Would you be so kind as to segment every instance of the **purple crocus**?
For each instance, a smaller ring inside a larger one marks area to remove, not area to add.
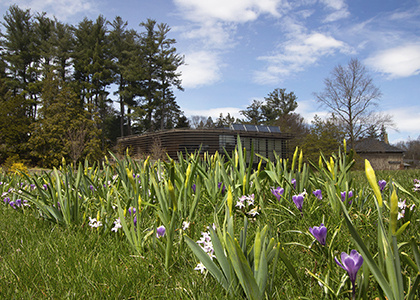
[[[162,225],[163,226],[159,226],[156,230],[156,234],[157,238],[163,237],[165,234],[166,230],[164,226]]]
[[[344,202],[346,198],[346,194],[348,199],[352,197],[353,197],[353,191],[349,191],[348,193],[344,191],[345,192],[341,192],[341,198],[342,202]],[[351,204],[351,201],[349,201],[349,204]]]
[[[313,191],[313,193],[317,199],[322,200],[322,193],[320,189],[316,189],[318,190]]]
[[[291,181],[292,185],[293,184],[295,190],[296,188],[296,180],[294,177]]]
[[[302,212],[302,208],[304,197],[302,193],[301,194],[295,195],[292,196],[292,199],[296,206],[299,210],[300,211]]]
[[[9,204],[14,210],[15,208],[16,210],[15,203],[14,201],[10,201]]]
[[[222,182],[219,182],[218,185],[219,190],[221,187],[222,189],[222,193],[226,192],[225,191],[225,187]]]
[[[325,245],[326,243],[327,228],[321,223],[319,227],[316,226],[312,228],[313,227],[309,227],[309,230],[312,235],[318,240],[321,245]]]
[[[196,184],[193,184],[192,187],[193,192],[195,193],[196,191]]]
[[[381,193],[383,190],[384,190],[387,183],[385,180],[380,180],[379,179],[378,184],[380,188]]]
[[[132,207],[131,206],[128,210],[128,211],[130,214],[131,215],[136,213],[136,208]]]
[[[15,202],[15,203],[17,207],[21,207],[22,205],[22,200],[21,199],[17,199]]]
[[[276,197],[279,202],[284,192],[284,189],[280,187],[276,187],[278,188],[271,188],[271,190],[272,194]]]
[[[363,257],[355,250],[351,250],[350,255],[344,252],[341,253],[341,264],[336,257],[334,258],[337,264],[347,272],[351,281],[353,289],[353,300],[355,297],[355,282],[358,270],[359,270],[363,263]]]

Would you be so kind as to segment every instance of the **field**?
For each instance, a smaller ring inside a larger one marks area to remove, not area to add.
[[[246,163],[246,155],[240,147],[230,156],[189,154],[174,161],[135,161],[129,157],[119,158],[113,157],[99,164],[74,166],[63,164],[60,168],[38,174],[0,174],[0,205],[0,299],[9,299],[241,299],[419,299],[420,267],[419,240],[419,196],[415,179],[420,178],[420,170],[373,171],[367,161],[365,171],[352,171],[352,154],[343,155],[340,151],[331,157],[321,156],[320,161],[312,165],[303,163],[303,154],[297,150],[291,161],[278,158],[273,163],[258,157],[258,168]]]

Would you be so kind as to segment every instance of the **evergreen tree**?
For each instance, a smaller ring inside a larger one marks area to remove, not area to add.
[[[80,95],[81,102],[85,104],[90,114],[94,115],[98,113],[98,117],[92,120],[99,131],[103,133],[103,122],[107,117],[108,107],[111,101],[107,99],[108,93],[105,88],[112,83],[112,75],[111,71],[112,63],[106,32],[106,21],[103,16],[99,16],[94,22],[85,18],[78,26],[75,30],[74,72],[74,75]],[[106,143],[105,138],[102,134],[101,139],[102,149],[104,150]]]
[[[30,116],[31,106],[31,102],[26,99],[22,94],[13,95],[13,91],[8,91],[0,100],[0,160],[4,160],[9,156],[17,155],[21,158],[25,159],[29,159],[28,150],[28,142],[30,131],[30,126],[34,119]]]
[[[301,146],[305,154],[306,158],[316,163],[318,160],[321,151],[326,157],[332,153],[336,153],[338,149],[342,143],[345,135],[344,126],[342,126],[334,116],[326,120],[322,120],[319,116],[315,115],[309,130],[309,132],[302,141]]]
[[[290,114],[296,109],[298,105],[296,101],[297,98],[293,92],[286,93],[286,89],[282,89],[276,88],[273,92],[269,93],[267,97],[265,97],[263,101],[254,100],[253,103],[244,110],[239,111],[246,119],[242,122],[255,125],[279,125],[279,123],[286,123],[291,119]]]
[[[190,128],[190,123],[187,117],[183,114],[181,114],[178,119],[177,124],[175,127],[176,128]]]
[[[128,23],[123,21],[121,17],[116,17],[114,21],[110,24],[112,28],[109,34],[109,38],[111,47],[111,52],[113,59],[113,64],[112,68],[114,81],[118,88],[115,94],[118,94],[120,125],[120,136],[124,136],[125,110],[125,105],[133,105],[133,96],[130,78],[129,74],[126,79],[126,74],[128,71],[128,67],[138,52],[139,48],[135,41],[136,32],[133,30],[128,30],[127,27]],[[130,121],[128,118],[127,123],[128,128],[130,128]],[[128,133],[132,130],[128,129]]]
[[[4,17],[2,24],[6,30],[5,34],[1,34],[2,39],[1,44],[3,51],[2,57],[6,65],[6,71],[8,75],[7,84],[12,91],[14,96],[21,94],[26,103],[30,103],[30,110],[25,109],[28,118],[35,118],[36,114],[36,98],[30,90],[30,84],[36,81],[36,77],[31,76],[36,73],[33,68],[38,62],[38,54],[34,42],[35,35],[34,32],[34,25],[32,20],[32,16],[29,9],[23,10],[14,5],[9,8]]]
[[[81,106],[77,96],[69,85],[61,80],[61,77],[56,76],[53,72],[49,72],[43,83],[42,96],[42,105],[39,111],[39,117],[35,123],[31,125],[32,133],[28,143],[32,149],[31,155],[37,159],[39,164],[46,167],[50,167],[59,165],[63,158],[70,158],[75,161],[83,154],[86,157],[97,159],[99,158],[100,149],[99,136],[100,132],[93,125],[92,118],[86,110]],[[79,157],[73,153],[75,148],[75,141],[83,148],[79,153]]]
[[[87,18],[80,22],[75,30],[75,49],[73,54],[74,72],[74,78],[78,85],[78,90],[80,94],[81,101],[89,105],[93,109],[97,111],[103,106],[101,102],[105,101],[107,95],[106,88],[112,82],[111,69],[111,57],[108,49],[108,40],[106,34],[106,21],[103,16],[99,16],[95,23]]]
[[[264,120],[264,115],[263,117],[261,106],[262,108],[263,103],[262,101],[254,100],[252,104],[247,107],[246,110],[241,110],[240,113],[241,114],[246,118],[243,122],[249,124],[256,125],[260,125],[262,124]]]
[[[160,129],[169,128],[168,124],[173,116],[177,119],[180,112],[179,107],[175,101],[172,89],[172,85],[180,90],[184,90],[181,85],[180,73],[177,73],[177,69],[184,63],[184,58],[176,53],[176,48],[173,46],[176,41],[167,37],[170,30],[170,27],[166,24],[161,23],[157,27],[158,46],[159,44],[157,59],[157,65],[159,69],[157,74],[159,85],[158,102],[158,106],[160,117]]]
[[[176,48],[172,46],[176,41],[167,37],[170,30],[169,26],[165,24],[157,24],[155,20],[148,19],[147,21],[140,24],[146,30],[140,34],[140,55],[136,61],[132,66],[137,73],[136,95],[140,97],[139,105],[136,109],[135,115],[143,130],[149,130],[163,129],[167,125],[166,118],[172,114],[171,109],[177,110],[172,90],[172,86],[182,90],[180,78],[180,73],[176,72],[178,67],[183,63],[183,58],[176,53]]]
[[[51,42],[53,47],[53,60],[55,68],[59,73],[63,81],[69,81],[70,77],[71,59],[74,48],[74,42],[73,28],[68,25],[55,20],[53,34],[51,38]]]
[[[265,102],[261,106],[262,115],[264,116],[266,125],[270,125],[281,119],[285,116],[291,113],[296,109],[298,105],[296,101],[297,98],[293,92],[286,93],[286,89],[282,89],[276,88],[273,92],[269,93],[267,97],[265,97]]]
[[[219,117],[216,120],[216,127],[228,127],[232,124],[235,123],[235,118],[228,113],[226,117],[223,116],[223,113],[220,113]]]

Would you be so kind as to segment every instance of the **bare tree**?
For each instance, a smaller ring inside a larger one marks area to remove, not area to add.
[[[66,135],[67,141],[63,140],[63,141],[67,143],[70,158],[71,158],[73,162],[75,167],[77,162],[81,156],[85,148],[86,137],[88,133],[87,127],[83,124],[78,128],[74,128],[67,130]]]
[[[191,127],[195,129],[204,128],[206,123],[208,119],[208,117],[204,116],[197,115],[193,115],[189,121],[190,121]]]
[[[353,148],[356,140],[364,134],[367,130],[373,126],[380,128],[381,126],[390,127],[394,126],[391,116],[386,116],[376,111],[377,102],[382,95],[378,87],[374,85],[373,80],[364,66],[356,59],[351,59],[346,67],[339,65],[333,69],[330,77],[324,80],[325,88],[322,93],[315,93],[316,100],[330,110],[341,121],[345,124],[345,131],[346,135],[349,140],[349,145]]]

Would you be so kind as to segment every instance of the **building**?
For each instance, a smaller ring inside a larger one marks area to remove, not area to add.
[[[206,152],[213,154],[217,151],[224,154],[224,149],[230,154],[237,144],[237,138],[240,138],[242,145],[249,154],[253,143],[255,152],[271,160],[274,160],[274,151],[281,157],[286,157],[288,153],[288,142],[293,136],[290,134],[281,132],[278,126],[247,125],[241,124],[232,124],[229,128],[197,129],[175,129],[142,134],[118,138],[117,143],[117,148],[121,150],[130,149],[131,156],[147,155],[153,153],[153,148],[157,145],[172,158],[176,160],[178,152],[187,153],[193,153],[199,150],[203,153]]]
[[[404,168],[403,159],[403,155],[404,151],[385,142],[377,140],[373,138],[366,138],[361,140],[360,140],[355,143],[355,152],[363,158],[369,160],[373,168],[377,170],[396,170]]]

